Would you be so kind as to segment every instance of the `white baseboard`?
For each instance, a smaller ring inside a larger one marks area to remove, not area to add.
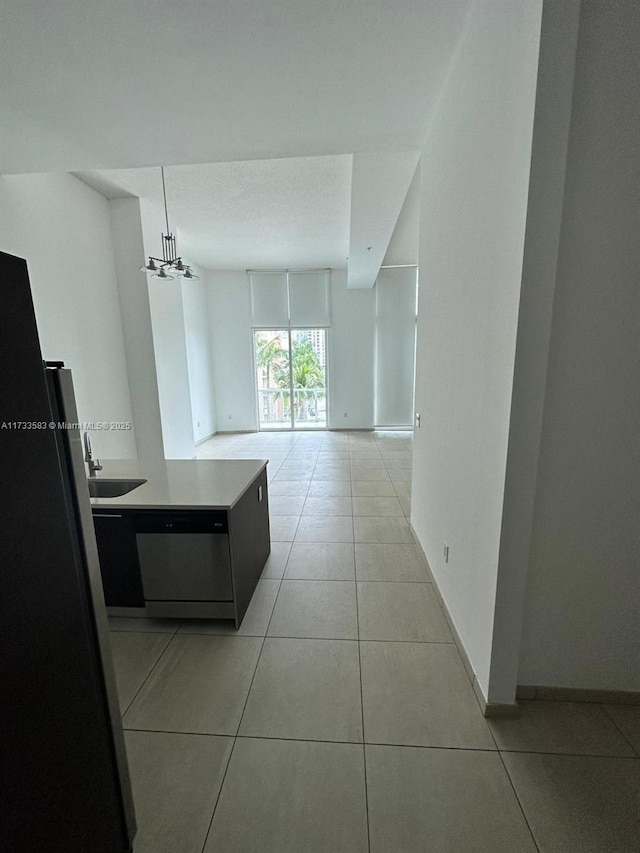
[[[412,524],[410,522],[410,528],[420,554],[425,562],[431,583],[460,655],[468,677],[484,717],[517,716],[519,712],[518,702],[510,703],[489,703],[475,673],[468,654],[446,604]]]

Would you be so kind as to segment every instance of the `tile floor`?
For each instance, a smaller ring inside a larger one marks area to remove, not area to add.
[[[484,720],[407,523],[410,508],[411,434],[399,432],[311,433],[221,435],[199,446],[199,458],[268,458],[272,552],[240,630],[236,633],[226,622],[112,619],[112,642],[139,828],[134,853],[464,853],[470,851],[525,853],[608,853],[639,850],[640,708],[524,701],[519,719]]]

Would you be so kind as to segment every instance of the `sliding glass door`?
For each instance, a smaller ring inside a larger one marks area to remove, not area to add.
[[[294,429],[314,428],[326,428],[326,329],[310,329],[306,330],[290,330],[290,348],[291,382],[293,397],[292,417]]]
[[[291,419],[290,408],[291,399],[289,373],[286,354],[288,350],[288,330],[266,330],[254,332],[254,350],[257,382],[259,429],[290,428]]]
[[[326,377],[326,330],[322,328],[277,330],[258,330],[254,332],[254,347],[258,400],[259,430],[282,429],[313,429],[326,428],[327,422],[326,402],[327,398]]]

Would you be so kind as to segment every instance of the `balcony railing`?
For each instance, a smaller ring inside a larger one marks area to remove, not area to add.
[[[302,424],[322,426],[326,425],[326,388],[295,388],[293,392],[293,405],[294,423],[298,425]],[[258,390],[259,415],[261,425],[291,425],[291,393],[289,389],[263,389]]]

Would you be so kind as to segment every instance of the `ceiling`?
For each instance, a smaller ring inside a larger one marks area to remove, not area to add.
[[[239,244],[247,246],[241,266],[334,266],[336,259],[350,257],[349,283],[371,286],[371,270],[383,260],[432,113],[473,0],[206,0],[183,0],[179,5],[162,0],[113,0],[109,5],[97,0],[4,0],[0,46],[0,113],[3,117],[0,173],[74,171],[88,182],[109,180],[106,192],[155,193],[152,166],[198,166],[194,172],[181,168],[167,173],[171,209],[185,241],[206,266],[237,265]],[[118,176],[85,174],[119,169]],[[376,185],[376,205],[367,173]],[[199,212],[187,212],[190,198]]]
[[[352,156],[348,155],[248,161],[165,168],[165,177],[170,228],[178,227],[179,252],[190,261],[210,269],[325,267],[345,267],[349,249]],[[109,198],[136,195],[162,209],[162,188],[160,168],[75,173],[79,178]]]

